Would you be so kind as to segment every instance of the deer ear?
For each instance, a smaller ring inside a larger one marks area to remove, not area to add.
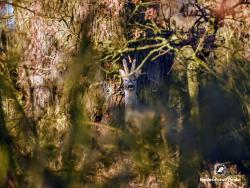
[[[124,70],[120,69],[119,68],[119,73],[123,78],[125,75],[125,74]]]

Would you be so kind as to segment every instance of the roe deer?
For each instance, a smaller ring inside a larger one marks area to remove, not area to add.
[[[136,95],[137,89],[137,78],[139,77],[140,73],[141,72],[135,71],[136,60],[133,60],[132,65],[130,70],[129,72],[129,67],[126,60],[124,58],[123,60],[122,59],[123,63],[124,70],[120,69],[119,72],[122,77],[125,96],[125,111],[129,109],[136,108],[139,104],[137,94]]]
[[[146,117],[151,118],[149,117],[153,118],[155,114],[151,111],[146,110],[145,107],[140,104],[137,94],[137,80],[141,73],[141,71],[136,71],[136,60],[134,59],[131,64],[131,68],[129,68],[129,65],[125,59],[122,60],[124,70],[120,69],[119,72],[122,78],[125,97],[125,128],[130,132],[136,133],[140,133],[142,128],[141,124],[145,121]]]
[[[123,85],[125,97],[125,126],[126,130],[133,134],[141,135],[142,134],[149,131],[155,131],[159,128],[160,133],[163,141],[166,146],[167,142],[167,135],[171,134],[173,128],[176,121],[176,117],[172,111],[167,110],[163,107],[158,106],[158,108],[150,108],[140,103],[139,99],[137,95],[137,82],[138,78],[141,74],[141,71],[136,70],[136,60],[133,60],[130,67],[127,61],[123,58],[123,71],[121,68],[119,71],[123,81]]]

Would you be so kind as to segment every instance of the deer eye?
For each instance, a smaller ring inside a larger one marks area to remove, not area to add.
[[[129,81],[127,80],[129,79],[124,79],[125,82]]]

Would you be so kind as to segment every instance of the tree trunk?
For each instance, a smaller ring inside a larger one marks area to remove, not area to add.
[[[55,170],[62,168],[62,141],[69,129],[68,110],[68,95],[64,91],[64,75],[69,66],[72,64],[72,57],[78,53],[82,38],[82,31],[89,12],[89,4],[78,0],[68,1],[32,1],[20,2],[17,7],[14,7],[16,24],[15,29],[9,38],[8,45],[13,45],[6,50],[5,67],[4,83],[1,79],[1,86],[5,87],[3,99],[3,108],[6,119],[6,126],[16,145],[23,152],[23,156],[32,155],[41,147],[45,153],[49,152],[47,148],[50,146],[55,148],[54,152],[56,154],[45,166]],[[31,129],[33,134],[29,130]]]
[[[192,121],[198,123],[199,117],[199,104],[198,100],[199,88],[199,77],[198,79],[199,73],[198,75],[199,66],[198,62],[194,60],[190,60],[188,63],[187,72],[188,84],[188,88],[190,100],[190,116]]]
[[[90,40],[91,40],[94,46],[97,50],[102,51],[108,50],[111,48],[116,48],[123,44],[124,38],[123,29],[121,23],[122,25],[121,13],[123,6],[124,2],[120,0],[96,0],[92,5],[92,16],[90,20],[90,25],[91,25],[89,33]]]

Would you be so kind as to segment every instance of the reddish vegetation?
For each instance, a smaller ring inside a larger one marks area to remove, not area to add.
[[[145,12],[145,20],[155,20],[157,17],[158,16],[157,11],[155,8],[148,8]]]
[[[215,16],[218,20],[222,20],[223,19],[227,16],[231,16],[234,18],[240,18],[249,17],[249,13],[243,10],[246,9],[248,5],[249,7],[250,1],[244,0],[233,1],[231,0],[218,0],[214,9],[213,10]]]
[[[0,2],[0,8],[2,8],[6,5],[5,4],[4,2]]]
[[[140,2],[140,0],[131,0],[131,2],[135,4],[139,4]]]

